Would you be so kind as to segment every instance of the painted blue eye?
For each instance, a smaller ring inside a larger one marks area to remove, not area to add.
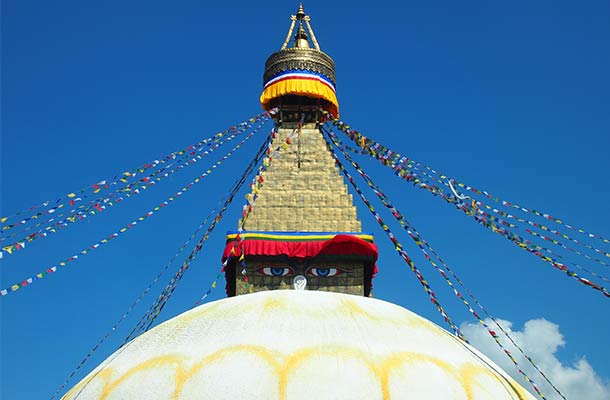
[[[271,274],[274,276],[283,276],[287,270],[287,268],[281,268],[273,267],[275,268],[270,268]]]
[[[337,268],[327,268],[313,267],[308,270],[308,274],[309,273],[315,276],[322,277],[330,277],[338,275],[343,273],[343,271]]]
[[[290,268],[286,267],[264,267],[257,270],[260,272],[264,275],[277,277],[280,276],[284,276],[288,275],[293,272]]]

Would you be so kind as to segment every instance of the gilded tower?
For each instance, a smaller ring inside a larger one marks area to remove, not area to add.
[[[232,295],[267,290],[290,288],[339,292],[369,296],[377,255],[377,250],[370,235],[361,232],[361,226],[353,201],[328,149],[319,125],[323,116],[321,109],[337,116],[339,108],[335,90],[335,61],[321,50],[309,20],[300,4],[296,15],[291,16],[291,24],[281,49],[270,56],[265,65],[261,103],[265,110],[276,109],[276,134],[271,146],[280,150],[264,173],[264,184],[256,188],[256,202],[240,230],[228,233],[225,254],[228,294]]]

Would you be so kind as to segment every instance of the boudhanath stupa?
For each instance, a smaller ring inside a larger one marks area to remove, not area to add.
[[[339,115],[334,60],[321,50],[302,5],[298,7],[282,47],[266,61],[261,99],[262,108],[272,112],[275,123],[272,147],[281,149],[281,157],[275,157],[249,195],[255,205],[247,209],[235,230],[227,233],[225,250],[217,249],[225,266],[228,298],[201,305],[163,323],[136,338],[111,355],[66,394],[63,399],[231,399],[289,400],[372,399],[522,400],[535,398],[498,366],[460,338],[405,308],[371,297],[378,253],[372,234],[363,232],[352,198],[323,137],[320,124],[326,115]]]

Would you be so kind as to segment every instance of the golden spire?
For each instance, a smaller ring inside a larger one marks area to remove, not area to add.
[[[301,20],[306,17],[306,15],[303,8],[302,3],[301,1],[300,3],[297,11],[296,18]]]
[[[305,14],[302,4],[300,2],[296,15],[291,15],[291,24],[285,40],[280,50],[286,49],[289,43],[296,24],[298,23],[297,33],[294,38],[294,43],[293,47],[298,48],[310,48],[307,33],[311,38],[313,46],[316,50],[320,51],[320,47],[317,41],[310,23],[310,17]],[[303,27],[305,24],[306,30]]]
[[[307,34],[301,25],[299,28],[295,36],[294,41],[294,46],[292,47],[299,48],[310,48]]]
[[[295,15],[290,15],[291,22],[289,30],[280,50],[272,54],[266,61],[263,79],[263,90],[260,101],[263,108],[269,110],[280,105],[289,105],[296,100],[300,104],[304,104],[302,100],[316,105],[338,117],[338,103],[335,90],[335,65],[331,57],[321,51],[310,23],[310,18],[305,12],[301,3]],[[295,38],[292,47],[288,47],[292,38]]]

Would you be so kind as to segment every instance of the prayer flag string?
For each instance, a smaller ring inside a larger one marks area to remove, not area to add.
[[[145,164],[138,168],[126,171],[116,175],[109,180],[103,180],[60,197],[54,201],[49,200],[20,211],[14,214],[0,217],[0,234],[6,231],[25,224],[31,220],[39,219],[46,214],[53,214],[64,207],[68,204],[74,204],[81,201],[87,193],[92,192],[94,195],[108,189],[119,182],[126,183],[128,179],[135,177],[147,170],[155,167],[161,164],[172,161],[177,157],[186,154],[194,149],[210,143],[219,138],[234,130],[239,126],[247,122],[243,122],[211,137],[204,139],[181,150],[172,153],[164,157]],[[271,112],[265,112],[249,119],[248,123],[253,123],[269,116]],[[24,214],[30,214],[30,215],[10,224],[6,224],[9,220]],[[31,214],[30,213],[41,208],[47,208]]]
[[[50,230],[55,227],[59,229],[66,226],[68,222],[73,222],[84,219],[91,213],[92,215],[105,209],[107,204],[112,200],[116,202],[122,201],[125,197],[129,197],[133,194],[137,194],[141,193],[140,189],[145,190],[157,182],[179,170],[195,163],[202,158],[215,150],[220,146],[232,140],[238,135],[250,129],[255,121],[265,120],[269,118],[264,116],[261,118],[251,120],[238,125],[237,129],[230,128],[230,136],[223,138],[227,132],[222,132],[216,135],[212,140],[206,139],[206,143],[183,154],[158,170],[133,182],[129,183],[127,179],[120,179],[121,182],[127,184],[125,187],[119,188],[102,197],[90,201],[84,204],[80,204],[71,210],[57,215],[53,214],[52,218],[46,221],[42,221],[32,226],[26,226],[23,230],[19,230],[3,238],[0,238],[0,242],[5,241],[10,238],[47,224],[53,223],[51,225],[25,237],[21,240],[31,241],[33,236],[42,236]],[[70,201],[70,205],[74,207],[77,199],[80,203],[89,196],[85,195]],[[163,174],[167,169],[177,164],[179,165],[168,172]],[[210,150],[202,151],[206,148],[211,146]],[[186,159],[186,163],[180,164],[180,163]],[[67,215],[69,216],[64,219],[60,219]],[[117,200],[116,196],[120,196]]]
[[[510,336],[488,312],[465,286],[459,277],[455,274],[430,245],[426,242],[415,228],[393,204],[383,192],[351,157],[343,147],[341,142],[333,132],[323,128],[323,130],[349,163],[354,167],[370,188],[377,196],[385,207],[387,208],[424,254],[424,256],[430,263],[441,275],[454,293],[463,303],[474,317],[483,325],[499,347],[513,363],[522,376],[529,382],[537,393],[542,399],[546,398],[535,383],[521,368],[510,352],[501,343],[498,336],[484,320],[477,313],[463,295],[459,292],[454,284],[443,269],[436,264],[425,248],[426,246],[433,255],[453,277],[468,294],[479,307],[496,325],[529,362],[554,389],[561,397],[565,399],[563,395],[533,361],[515,342]]]
[[[250,185],[251,192],[246,195],[247,204],[242,207],[242,216],[239,221],[238,225],[239,227],[232,251],[237,255],[237,249],[242,248],[238,260],[242,269],[241,273],[248,292],[253,292],[253,288],[250,284],[248,278],[244,251],[246,247],[240,246],[241,236],[245,229],[246,222],[253,209],[259,193],[262,188],[264,181],[264,174],[269,168],[273,160],[280,157],[280,151],[285,150],[290,146],[294,137],[300,134],[304,118],[303,114],[297,125],[281,144],[273,150],[273,143],[270,141],[267,151],[267,155],[263,160],[262,164],[259,168],[257,174],[253,179]],[[276,129],[272,135],[272,140],[275,139]]]
[[[127,231],[135,227],[140,222],[145,220],[159,211],[177,199],[210,174],[255,134],[257,130],[254,130],[224,156],[203,173],[166,200],[129,224],[122,227],[116,232],[83,250],[69,258],[62,261],[58,264],[48,268],[29,278],[15,284],[5,289],[0,289],[0,298],[5,296],[31,284],[35,281],[43,278],[47,275],[55,272],[59,269],[66,266],[79,259],[79,257],[87,254],[112,240]]]
[[[403,162],[410,161],[412,165],[422,167],[434,174],[446,179],[448,177],[435,170],[430,167],[403,156],[366,137],[326,111],[322,110],[323,114],[327,117],[329,121],[345,133],[356,143],[363,143],[363,147],[375,145],[375,150],[381,153],[385,153],[394,160],[403,159]],[[566,223],[560,219],[552,216],[548,213],[538,211],[534,209],[530,209],[511,202],[506,201],[492,195],[487,191],[478,189],[460,182],[456,182],[458,187],[465,188],[470,192],[485,196],[485,197],[505,206],[514,208],[526,213],[530,213],[556,223],[567,228],[578,232],[585,235],[590,238],[596,238],[606,243],[610,243],[610,239],[605,238],[600,235],[590,233],[580,228],[575,227]]]
[[[565,264],[573,266],[589,274],[607,282],[610,282],[610,279],[607,278],[577,263],[570,261],[564,261]],[[545,247],[539,245],[531,241],[523,239],[526,244],[531,246],[538,250],[542,250],[556,257],[556,258],[564,260],[564,256],[553,251]],[[555,243],[554,239],[549,238],[534,231],[527,229],[525,229],[526,232],[533,236],[537,237],[546,241],[546,243],[550,242],[557,245],[562,248],[569,249],[561,243]],[[502,224],[506,226],[504,220],[498,219]]]
[[[236,138],[239,134],[251,128],[251,123],[239,124],[239,128],[234,133],[222,140],[216,139],[212,142],[208,143],[209,149],[201,152],[202,148],[198,149],[186,154],[186,160],[173,168],[166,171],[167,168],[162,168],[150,175],[110,193],[105,197],[96,199],[86,204],[81,205],[77,208],[73,209],[66,213],[58,215],[56,219],[68,215],[68,216],[15,242],[0,249],[0,259],[4,255],[8,255],[25,248],[26,244],[30,243],[37,239],[46,237],[76,222],[83,220],[89,216],[96,215],[117,204],[126,199],[144,192],[149,187],[181,170],[186,167],[193,165],[225,144]],[[268,116],[257,119],[261,123],[253,130],[258,131],[262,125],[268,120]],[[39,223],[33,227],[41,226],[44,223]],[[46,222],[52,222],[52,220]]]
[[[353,129],[343,122],[325,113],[331,122],[357,144],[365,151],[377,159],[385,165],[391,167],[396,170],[401,169],[398,165],[406,165],[407,169],[401,171],[401,175],[405,173],[407,179],[420,187],[430,189],[435,195],[437,191],[443,192],[442,189],[433,184],[431,189],[430,184],[426,182],[426,179],[413,172],[411,168],[416,169],[420,166],[426,169],[420,171],[426,176],[453,190],[451,182],[448,177],[427,166],[421,164],[407,157],[403,156],[368,138]],[[486,192],[473,188],[457,181],[454,185],[465,189],[472,193],[479,194],[502,204],[507,207],[513,207],[525,213],[529,213],[557,223],[569,229],[575,230],[586,235],[590,238],[596,238],[610,244],[610,240],[604,238],[599,235],[589,233],[583,230],[567,224],[562,221],[547,214],[533,209],[529,209],[506,201],[502,201]],[[563,238],[583,246],[607,257],[610,257],[610,253],[596,248],[588,244],[573,238],[566,234],[547,227],[541,224],[529,223],[532,221],[522,220],[522,221],[549,231]],[[436,174],[438,179],[426,172],[426,170]],[[495,212],[500,211],[489,206],[484,206]],[[519,218],[508,213],[504,213],[511,218]],[[478,202],[480,207],[484,205],[480,202]]]
[[[525,228],[525,229],[517,225],[493,216],[486,212],[482,211],[483,206],[487,209],[491,208],[478,201],[474,201],[470,204],[466,202],[467,198],[459,195],[447,195],[439,188],[433,185],[429,185],[421,182],[415,178],[415,183],[421,188],[425,188],[435,195],[440,197],[462,211],[471,216],[476,217],[470,210],[476,210],[477,213],[482,214],[493,221],[510,228],[518,228],[523,229],[529,234],[541,238],[558,246],[573,252],[590,260],[606,265],[603,261],[580,252],[554,239],[546,237],[532,230]],[[566,263],[575,267],[607,282],[610,282],[610,280],[588,269],[577,263],[567,262]],[[543,225],[540,225],[503,212],[493,208],[494,212],[500,215],[504,215],[518,221],[541,227],[542,229],[547,230]],[[560,258],[564,257],[545,247],[536,244],[521,238],[527,245],[531,245],[536,250],[541,250]],[[408,176],[400,174],[400,169],[393,168],[397,176],[401,177],[404,179],[409,180]],[[497,233],[494,223],[489,224],[482,224]]]
[[[548,227],[543,224],[528,220],[483,203],[479,200],[473,199],[473,206],[475,205],[479,208],[484,208],[507,219],[514,220],[540,229],[544,231],[550,232],[566,240],[570,241],[604,256],[610,257],[610,253],[599,249],[587,243],[578,240],[564,233]],[[556,245],[587,259],[608,267],[610,265],[604,261],[600,259],[579,251],[571,247],[566,245],[555,239],[547,238],[546,240]],[[459,200],[464,200],[471,197],[463,195],[458,195],[450,180],[444,181],[438,181],[448,187],[456,196]],[[426,188],[435,194],[442,193],[442,189],[434,185],[428,185]],[[513,227],[518,227],[525,230],[528,234],[539,237],[544,236],[530,229],[520,227],[516,225],[510,225]],[[436,179],[424,172],[424,174],[434,180]],[[457,186],[463,187],[464,185],[456,183]],[[466,190],[473,189],[467,185]],[[425,187],[422,182],[419,187]],[[441,177],[446,178],[446,176]]]
[[[356,192],[365,204],[377,222],[393,244],[395,249],[407,264],[428,295],[431,301],[436,307],[438,311],[453,331],[457,337],[466,342],[468,342],[446,312],[438,300],[435,293],[431,288],[428,282],[405,251],[402,245],[384,222],[381,217],[357,185],[352,177],[343,165],[329,143],[327,142],[328,148],[337,166],[350,183]]]
[[[590,245],[590,244],[577,240],[566,234],[538,223],[530,221],[494,208],[479,201],[475,201],[477,206],[485,208],[508,219],[513,219],[519,222],[528,224],[529,225],[551,233],[564,239],[570,241],[586,248],[604,256],[610,257],[610,253],[599,249]],[[581,252],[563,244],[555,239],[550,238],[545,240],[550,241],[555,244],[579,255],[591,261],[593,261],[608,267],[610,266],[609,264],[602,260]],[[536,235],[534,231],[524,229],[533,235]]]
[[[206,218],[202,221],[191,235],[182,245],[179,249],[165,265],[157,275],[153,279],[150,284],[146,287],[130,306],[123,314],[119,320],[112,326],[112,328],[103,335],[84,358],[79,363],[68,376],[64,382],[51,397],[50,400],[52,400],[60,394],[75,375],[107,339],[114,333],[119,326],[150,291],[153,287],[174,262],[182,252],[186,249],[189,244],[208,223],[209,220],[216,211],[214,208]],[[225,198],[229,196],[228,192]],[[221,203],[219,203],[217,207],[219,207]]]
[[[485,226],[489,228],[494,232],[499,233],[497,232],[499,225],[506,227],[505,229],[512,234],[512,232],[507,228],[520,228],[520,227],[507,221],[490,214],[477,207],[472,207],[468,204],[464,204],[462,209],[467,215],[472,215],[471,209],[477,213],[474,218]],[[539,252],[543,251],[555,257],[563,260],[565,258],[562,255],[557,253],[546,247],[542,246],[518,236],[517,235],[518,240],[524,243],[531,248]],[[543,239],[546,243],[550,242],[560,247],[570,250],[568,247],[551,238],[547,237],[529,229],[525,228],[525,231],[531,235]],[[589,274],[610,283],[609,279],[590,270],[577,263],[569,261],[565,261],[565,264],[573,266]],[[543,258],[544,262],[549,260]]]
[[[225,197],[222,209],[216,215],[212,223],[208,228],[193,250],[182,265],[179,271],[175,274],[159,296],[133,329],[120,347],[127,345],[129,341],[143,330],[144,325],[148,325],[147,330],[162,310],[158,309],[161,301],[165,302],[161,307],[170,299],[167,295],[169,285],[177,285],[182,276],[196,255],[201,249],[204,243],[216,224],[221,219],[224,212],[231,203],[234,197],[246,180],[254,165],[260,159],[256,156],[240,179],[235,183],[232,189]],[[133,308],[158,280],[183,250],[187,247],[190,242],[208,222],[216,210],[212,210],[206,218],[155,278],[153,281],[130,308],[130,312]],[[51,398],[51,400],[61,392],[76,372],[91,356],[92,352],[85,357],[64,383]],[[268,139],[263,145],[259,151],[260,154],[264,149],[269,141]],[[99,343],[93,348],[95,349],[99,348]],[[274,115],[275,110],[269,112]],[[119,323],[125,319],[122,317]],[[85,387],[90,381],[84,384]],[[106,340],[105,336],[102,341]]]
[[[471,204],[464,201],[465,199],[452,195],[448,195],[414,178],[413,183],[432,192],[473,218],[482,225],[496,233],[501,235],[510,240],[521,248],[535,255],[544,261],[548,262],[555,268],[565,272],[569,276],[590,287],[601,292],[605,297],[610,297],[607,289],[586,278],[581,277],[573,271],[569,270],[565,264],[557,261],[552,257],[542,254],[540,250],[543,250],[550,254],[555,254],[546,248],[525,240],[520,236],[507,229],[500,228],[500,225],[513,228],[517,226],[491,215],[482,210],[475,202]],[[371,155],[380,161],[384,165],[392,167],[396,175],[408,181],[413,179],[411,176],[407,175],[399,168],[395,168],[395,165],[386,160],[385,161],[380,158],[378,153],[370,152]],[[354,136],[354,131],[346,125],[341,125]],[[590,273],[593,273],[578,264],[577,268],[581,268]],[[600,277],[598,274],[593,275]]]
[[[192,308],[194,308],[202,304],[211,293],[217,286],[217,282],[220,280],[224,279],[224,276],[221,271],[215,278],[208,289],[201,297],[193,306]],[[223,267],[224,269],[224,264]]]
[[[221,220],[226,210],[230,205],[234,198],[256,166],[262,159],[272,139],[273,134],[270,135],[260,148],[254,158],[246,168],[244,172],[241,176],[235,183],[232,190],[225,200],[222,207],[204,233],[194,248],[182,264],[180,268],[170,280],[164,289],[140,320],[136,326],[126,338],[123,344],[124,345],[140,333],[145,332],[150,329],[152,325],[161,312],[165,305],[169,300],[184,274],[188,269],[219,221]]]
[[[610,294],[607,289],[586,278],[580,276],[572,270],[568,269],[566,265],[549,256],[542,254],[541,249],[551,254],[550,250],[544,247],[534,244],[530,241],[524,239],[507,228],[501,226],[508,226],[508,223],[479,209],[473,210],[473,207],[462,203],[459,207],[467,214],[473,216],[475,220],[493,232],[501,235],[508,239],[520,248],[533,254],[557,269],[564,272],[568,276],[575,279],[581,283],[601,292],[606,298],[610,298]]]
[[[558,262],[555,258],[542,254],[541,250],[552,255],[556,254],[549,249],[526,240],[513,232],[508,228],[514,228],[518,226],[490,214],[484,211],[478,206],[476,202],[472,203],[464,201],[465,199],[455,196],[447,195],[441,191],[433,191],[434,194],[439,196],[449,203],[475,219],[479,223],[493,232],[501,235],[517,245],[521,248],[535,255],[544,261],[549,263],[555,268],[564,272],[570,277],[575,279],[581,283],[601,292],[605,297],[610,297],[607,289],[586,278],[581,277],[576,273],[568,269],[565,263]],[[605,278],[581,266],[580,264],[568,263],[593,275],[605,280]],[[425,188],[432,191],[434,189],[427,185]],[[405,179],[407,179],[398,173],[397,175]]]

